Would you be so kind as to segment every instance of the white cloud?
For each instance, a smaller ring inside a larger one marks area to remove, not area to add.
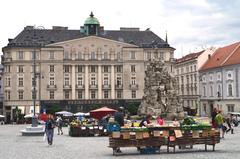
[[[234,0],[229,1],[225,0],[220,1],[214,0],[150,0],[152,1],[144,0],[123,0],[119,1],[107,0],[93,0],[89,1],[77,0],[43,0],[39,1],[29,0],[9,0],[0,2],[1,8],[0,13],[1,17],[0,42],[0,46],[3,47],[7,45],[7,38],[13,38],[27,25],[43,26],[46,28],[50,28],[54,25],[68,26],[71,29],[77,29],[83,24],[85,19],[89,16],[91,10],[107,30],[116,30],[123,26],[128,27],[139,27],[143,30],[150,27],[152,31],[164,39],[166,30],[168,31],[169,43],[177,49],[175,54],[177,58],[184,54],[189,53],[189,50],[193,51],[206,46],[217,45],[222,45],[234,42],[239,41],[240,33],[239,27],[240,23],[238,17],[240,14],[238,7],[240,5],[240,1]]]

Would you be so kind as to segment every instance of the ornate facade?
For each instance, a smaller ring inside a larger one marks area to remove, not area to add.
[[[37,78],[36,83],[36,88],[37,112],[57,107],[74,112],[79,111],[87,111],[97,106],[129,106],[132,104],[139,104],[143,95],[145,71],[146,64],[153,59],[163,59],[168,65],[169,71],[173,71],[172,62],[174,54],[174,49],[165,41],[149,30],[141,31],[137,28],[120,28],[120,30],[105,30],[92,13],[79,30],[70,30],[66,27],[53,27],[53,29],[39,29],[29,26],[25,27],[23,31],[13,39],[9,39],[8,45],[3,48],[3,53],[2,62],[4,66],[4,94],[5,92],[4,105],[5,115],[13,117],[16,106],[25,114],[29,114],[32,110],[34,94],[33,93],[33,65],[34,57],[36,60],[36,74]]]

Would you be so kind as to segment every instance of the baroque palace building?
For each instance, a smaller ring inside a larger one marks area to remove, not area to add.
[[[105,30],[100,24],[97,18],[92,14],[86,19],[84,25],[77,30],[70,30],[66,27],[62,27],[56,26],[51,29],[39,29],[32,26],[26,26],[22,32],[13,39],[9,39],[8,45],[3,48],[2,64],[4,65],[4,73],[3,77],[4,83],[4,113],[9,118],[14,116],[14,109],[19,108],[23,114],[28,114],[32,112],[33,108],[33,69],[34,57],[36,60],[36,88],[37,92],[36,97],[36,112],[53,109],[57,109],[66,110],[74,112],[81,111],[88,111],[96,107],[105,106],[115,107],[120,106],[129,107],[132,105],[139,105],[143,96],[145,69],[150,60],[158,58],[164,60],[168,66],[170,72],[173,72],[173,66],[174,48],[169,45],[167,41],[167,35],[165,41],[148,29],[140,32],[139,28],[120,28],[120,30]]]

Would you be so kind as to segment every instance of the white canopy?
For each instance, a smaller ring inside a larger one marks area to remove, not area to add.
[[[81,112],[78,112],[73,115],[75,116],[85,116],[85,113]]]
[[[69,116],[73,116],[73,113],[65,111],[61,111],[59,112],[54,113],[57,115]]]
[[[35,115],[33,114],[28,114],[23,117],[25,118],[31,118]],[[35,114],[36,117],[39,115]]]
[[[5,116],[1,115],[0,114],[0,118],[5,118]]]

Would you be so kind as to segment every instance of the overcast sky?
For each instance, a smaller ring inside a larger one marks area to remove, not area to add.
[[[171,46],[176,48],[175,57],[180,57],[189,53],[211,46],[221,46],[240,41],[240,0],[154,0],[5,0],[1,0],[0,3],[1,8],[0,11],[1,20],[0,31],[0,46],[1,48],[7,45],[8,38],[13,38],[23,30],[24,26],[30,25],[43,26],[47,29],[49,29],[53,26],[67,26],[71,29],[78,29],[83,25],[85,20],[93,10],[95,17],[99,19],[101,25],[107,30],[117,30],[121,27],[140,27],[141,31],[148,28],[165,40],[165,33],[167,30],[168,36],[168,40]]]

